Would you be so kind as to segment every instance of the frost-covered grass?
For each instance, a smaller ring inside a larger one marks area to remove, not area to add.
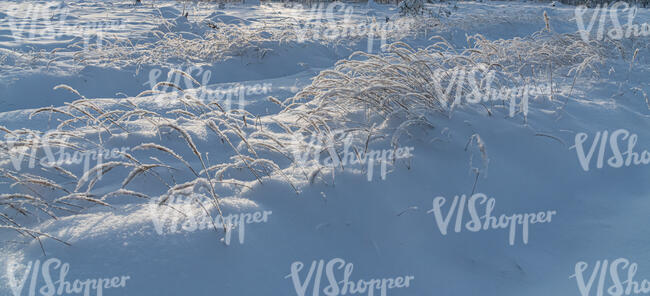
[[[252,22],[229,15],[217,8],[217,3],[202,7],[201,11],[188,16],[181,16],[181,12],[172,7],[154,8],[145,21],[152,28],[147,32],[141,32],[132,36],[125,33],[99,32],[61,47],[42,49],[21,50],[13,53],[16,57],[10,65],[17,67],[44,67],[48,69],[57,65],[64,67],[71,65],[78,67],[89,65],[103,67],[120,68],[136,65],[171,65],[219,62],[232,57],[248,56],[257,59],[263,59],[267,53],[282,47],[302,47],[304,42],[320,44],[330,47],[363,43],[370,39],[379,44],[380,39],[393,41],[420,33],[436,26],[440,23],[427,19],[395,18],[385,22],[382,18],[371,17],[336,20],[327,19],[327,8],[323,6],[302,9],[292,8],[287,12],[278,4],[271,4],[262,8],[266,16]],[[127,30],[130,26],[123,25],[123,30]],[[144,10],[152,10],[147,7],[140,7]]]
[[[425,48],[415,49],[401,42],[391,44],[385,54],[371,54],[357,52],[348,59],[339,61],[334,69],[321,72],[308,87],[286,102],[288,109],[294,109],[314,117],[317,121],[344,120],[355,112],[362,111],[384,118],[389,118],[403,114],[407,121],[421,121],[430,114],[436,112],[450,116],[453,110],[469,100],[484,103],[488,101],[492,90],[505,87],[516,88],[524,84],[533,85],[545,83],[565,85],[573,85],[578,78],[589,74],[598,75],[599,66],[603,64],[606,56],[611,54],[611,48],[601,43],[586,44],[574,34],[552,34],[548,32],[538,32],[531,37],[491,41],[480,35],[467,37],[469,48],[458,50],[441,37],[432,37],[432,44]],[[454,70],[478,69],[479,78],[473,76],[477,73],[467,71],[463,73],[471,83],[463,83],[465,77],[457,75]],[[560,95],[560,91],[551,89],[546,95],[551,100]],[[520,111],[527,107],[528,101],[522,100],[518,102]],[[494,101],[490,100],[490,107],[483,105],[491,115]],[[503,97],[501,107],[509,102]]]
[[[36,129],[2,130],[5,134],[19,136],[10,144],[3,144],[5,164],[22,155],[25,165],[33,158],[39,159],[52,147],[66,149],[104,149],[116,146],[128,146],[128,152],[120,152],[122,160],[102,162],[81,170],[79,166],[38,167],[28,172],[8,166],[1,171],[16,192],[4,196],[3,226],[33,237],[39,237],[9,216],[15,211],[26,216],[40,210],[54,219],[59,212],[74,212],[89,204],[109,205],[111,200],[127,197],[148,198],[161,196],[162,204],[171,196],[202,193],[213,197],[214,205],[201,205],[206,209],[219,209],[219,196],[243,191],[266,178],[277,177],[282,179],[298,193],[301,187],[319,178],[324,181],[328,172],[334,173],[336,169],[316,162],[307,166],[297,161],[291,151],[310,148],[306,139],[314,135],[329,135],[334,150],[322,146],[320,151],[333,159],[339,157],[345,136],[335,135],[334,130],[356,135],[353,150],[367,152],[370,140],[392,133],[391,146],[396,149],[403,134],[408,134],[412,125],[433,126],[427,118],[440,115],[450,117],[455,108],[463,108],[468,102],[456,100],[478,93],[488,94],[491,88],[543,83],[546,79],[561,86],[574,85],[579,77],[589,78],[588,73],[596,74],[606,58],[614,56],[615,51],[604,42],[585,43],[574,34],[560,34],[541,31],[529,37],[491,41],[480,35],[468,37],[469,48],[458,50],[442,37],[434,37],[427,48],[414,48],[403,42],[391,43],[383,54],[354,53],[349,59],[339,61],[334,69],[322,71],[308,87],[284,101],[270,96],[269,101],[282,109],[277,114],[262,116],[243,110],[224,109],[218,102],[204,102],[172,82],[162,82],[135,98],[103,103],[93,102],[69,86],[57,86],[82,98],[63,107],[48,107],[35,110],[29,117],[46,118],[52,130],[45,135]],[[481,76],[475,85],[463,84],[456,88],[452,71],[456,69],[481,69],[486,72],[496,70],[497,75],[487,83],[488,75]],[[142,190],[138,180],[156,183],[159,190]],[[204,61],[207,55],[173,52],[173,56],[185,55]],[[120,172],[127,176],[118,182],[104,176]],[[215,50],[200,46],[205,39],[197,39],[195,46],[205,53]],[[483,105],[490,115],[499,111],[491,101],[489,106]],[[552,89],[547,98],[561,106],[556,94]],[[201,88],[200,83],[189,74],[178,72]],[[159,104],[148,104],[150,100],[167,102],[162,111]],[[174,92],[156,94],[160,85]],[[475,135],[478,145],[482,146],[480,135]],[[219,35],[225,40],[236,35]],[[444,92],[451,85],[454,92]],[[165,46],[152,46],[157,51]],[[217,151],[212,143],[219,143]]]
[[[203,278],[194,281],[200,266],[207,278],[232,279],[232,284],[218,287],[233,295],[259,294],[260,286],[275,293],[291,294],[290,263],[344,255],[367,265],[354,270],[371,278],[381,276],[384,268],[416,275],[416,282],[407,295],[442,294],[474,295],[485,287],[504,286],[491,295],[517,295],[510,288],[539,276],[529,295],[564,294],[570,265],[588,255],[581,247],[604,251],[603,258],[623,249],[615,243],[591,244],[604,234],[625,238],[620,229],[642,221],[647,186],[633,184],[647,176],[647,169],[623,168],[584,175],[570,147],[575,134],[623,127],[639,135],[637,148],[648,146],[647,124],[647,43],[646,39],[584,41],[569,22],[570,9],[527,3],[490,3],[458,2],[457,9],[447,4],[424,6],[430,10],[390,37],[383,51],[377,51],[379,31],[374,31],[375,47],[366,53],[368,33],[327,38],[326,30],[345,29],[344,10],[335,13],[336,21],[319,28],[304,11],[282,6],[231,6],[216,12],[212,3],[188,6],[189,18],[181,17],[178,4],[164,1],[135,8],[120,2],[112,3],[114,13],[128,16],[127,25],[138,29],[107,35],[101,48],[91,44],[89,52],[78,39],[25,47],[0,46],[0,75],[7,77],[7,96],[18,108],[0,111],[0,240],[7,240],[0,261],[24,263],[41,257],[41,248],[76,267],[89,258],[97,258],[101,247],[110,248],[116,259],[131,258],[131,265],[109,264],[132,276],[136,295],[147,295],[157,287],[165,293],[201,295],[207,290]],[[558,218],[546,230],[536,229],[528,245],[504,248],[498,233],[438,235],[430,213],[431,197],[470,193],[494,194],[506,212],[537,207],[558,210]],[[215,245],[214,236],[227,236],[223,217],[253,209],[274,211],[267,224],[250,227],[245,247]],[[221,221],[203,233],[193,231],[156,236],[150,219],[160,211]],[[236,110],[219,99],[200,96],[211,86],[228,86],[232,83],[273,85],[263,96],[255,94]],[[366,160],[371,151],[391,151],[414,146],[413,160],[389,159],[387,180],[360,177],[370,166],[356,166],[347,156]],[[397,22],[397,8],[361,4],[353,20],[358,24]],[[178,277],[178,270],[157,269],[162,256],[162,266],[172,263],[192,278],[192,285],[174,290],[161,281]],[[468,269],[486,281],[476,285],[465,284]],[[192,200],[191,213],[173,203],[178,200]],[[519,90],[542,89],[524,100]],[[37,108],[21,107],[22,100],[36,100]],[[262,284],[250,285],[242,279],[249,274]],[[646,244],[642,239],[622,248],[629,250]],[[170,68],[168,79],[158,83],[159,74]],[[597,217],[606,227],[588,227]],[[83,271],[96,272],[98,266],[90,262]],[[291,20],[300,20],[303,31],[297,31]],[[625,184],[612,190],[612,178]],[[420,280],[434,277],[445,285]],[[8,289],[0,276],[0,294]],[[604,214],[603,207],[619,212]],[[626,214],[632,207],[638,216]]]

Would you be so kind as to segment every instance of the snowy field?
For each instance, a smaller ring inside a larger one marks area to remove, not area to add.
[[[650,199],[650,47],[650,11],[620,3],[589,8],[539,2],[429,2],[413,13],[414,0],[401,5],[370,3],[228,3],[167,1],[34,1],[0,0],[0,295],[382,295],[528,295],[650,295]]]

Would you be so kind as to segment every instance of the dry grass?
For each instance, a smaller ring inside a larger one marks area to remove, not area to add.
[[[403,134],[416,125],[433,126],[426,118],[433,115],[449,116],[462,104],[455,98],[471,96],[475,89],[463,86],[450,93],[441,93],[439,89],[453,83],[450,71],[469,68],[496,69],[499,73],[490,86],[484,78],[476,85],[481,92],[493,87],[508,86],[545,80],[551,74],[571,80],[587,73],[597,73],[596,65],[613,53],[600,43],[586,43],[574,35],[563,35],[545,31],[526,38],[491,41],[479,35],[468,37],[469,49],[458,51],[442,38],[433,38],[430,46],[416,49],[400,42],[390,44],[384,54],[356,53],[315,77],[311,85],[283,102],[275,98],[269,99],[284,110],[274,115],[258,117],[243,110],[225,110],[218,104],[201,102],[177,86],[179,93],[162,93],[155,88],[142,96],[166,97],[171,109],[167,112],[151,107],[140,100],[123,100],[108,107],[96,103],[71,87],[63,85],[56,87],[73,93],[82,98],[63,107],[45,107],[34,111],[31,117],[47,117],[48,121],[58,123],[56,129],[46,135],[36,130],[0,128],[0,134],[10,135],[14,140],[0,142],[0,161],[19,160],[24,168],[33,159],[43,156],[47,147],[84,151],[114,147],[117,138],[144,137],[129,153],[122,153],[123,160],[101,163],[81,173],[75,171],[76,166],[63,164],[53,167],[43,167],[37,161],[34,169],[15,169],[9,164],[0,169],[0,175],[14,192],[0,195],[0,228],[10,229],[30,238],[50,237],[20,224],[15,216],[35,217],[43,214],[55,219],[62,213],[77,213],[89,205],[109,206],[108,198],[128,197],[145,198],[159,194],[163,205],[172,195],[203,191],[212,197],[213,206],[222,218],[219,192],[243,190],[271,178],[282,178],[298,192],[300,184],[312,184],[319,175],[325,182],[325,173],[334,169],[317,163],[298,163],[290,151],[313,148],[304,140],[313,135],[325,135],[332,147],[320,147],[319,153],[327,154],[333,159],[339,158],[342,141],[348,135],[354,135],[353,151],[366,153],[372,140],[393,134],[390,143],[396,148]],[[235,27],[226,26],[192,42],[175,33],[158,33],[161,39],[151,44],[132,45],[133,52],[119,52],[126,47],[117,43],[92,57],[97,63],[152,63],[179,56],[192,60],[213,60],[243,50],[251,50],[251,43],[264,43],[259,31],[243,32]],[[120,170],[126,177],[119,182],[107,183],[101,176]],[[147,186],[147,192],[141,192],[137,182],[145,178],[162,186]],[[483,157],[487,158],[485,147],[478,134],[469,139],[478,146]],[[219,156],[217,163],[211,163],[208,154]],[[101,184],[103,192],[100,199],[95,188]],[[199,85],[188,73],[179,73]],[[294,36],[273,36],[277,41]],[[146,130],[155,131],[153,137],[142,133]],[[45,136],[53,140],[39,141]],[[88,61],[91,57],[78,55]],[[208,214],[209,209],[201,204]]]

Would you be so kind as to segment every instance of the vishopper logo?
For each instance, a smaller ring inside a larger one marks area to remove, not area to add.
[[[355,281],[351,279],[354,267],[354,265],[340,258],[330,259],[327,263],[323,260],[313,260],[308,271],[302,281],[300,274],[306,265],[302,261],[296,261],[291,264],[291,273],[284,278],[291,278],[295,291],[298,296],[306,296],[311,283],[312,286],[312,295],[317,296],[323,294],[328,296],[347,295],[366,295],[371,296],[376,295],[387,296],[390,289],[408,288],[412,283],[415,278],[414,276],[400,276],[392,278],[379,278],[367,280],[361,279]],[[321,281],[325,279],[330,284],[321,289]]]
[[[635,280],[638,268],[638,264],[626,258],[619,258],[610,262],[609,260],[597,260],[593,266],[588,278],[585,277],[585,272],[590,268],[589,263],[582,261],[575,264],[574,274],[568,278],[575,278],[581,296],[597,295],[602,296],[605,292],[611,296],[647,294],[650,293],[650,280],[644,279],[640,282]],[[608,277],[611,281],[611,285],[606,287]],[[598,279],[596,284],[596,278]]]
[[[608,4],[598,4],[595,8],[591,9],[583,5],[576,7],[574,12],[576,21],[581,37],[585,42],[589,42],[592,35],[592,31],[596,29],[595,36],[595,40],[603,40],[605,36],[615,40],[620,40],[624,38],[640,37],[641,36],[645,37],[650,36],[650,24],[646,23],[639,24],[635,24],[634,20],[637,14],[638,9],[635,5],[631,7],[627,2],[615,2],[611,7],[607,7]],[[625,25],[622,25],[619,16],[619,11],[623,13],[627,12],[627,16],[624,17]],[[586,24],[585,18],[588,11],[592,11],[591,16]],[[597,28],[595,28],[596,21],[598,23]]]
[[[314,5],[307,10],[300,4],[294,5],[294,17],[295,21],[293,25],[298,42],[301,43],[310,40],[332,40],[346,38],[367,38],[367,52],[372,53],[374,46],[375,38],[378,37],[380,41],[380,50],[387,44],[387,39],[393,35],[398,38],[405,36],[413,25],[414,18],[398,18],[398,20],[369,18],[354,18],[354,6],[339,2],[333,2],[326,4],[321,2]],[[340,21],[336,16],[343,12],[344,17]]]
[[[521,83],[513,79],[509,79],[490,67],[483,65],[470,67],[460,66],[447,69],[439,68],[433,71],[432,82],[429,87],[435,94],[438,98],[442,98],[442,107],[450,111],[462,103],[473,104],[478,104],[484,102],[508,102],[509,106],[509,116],[514,117],[517,113],[517,106],[520,112],[527,116],[529,108],[529,97],[535,98],[544,94],[551,94],[551,89],[549,85],[543,83],[533,85],[529,83]],[[509,84],[520,85],[514,86],[503,85],[498,87],[494,84],[498,82],[505,82]]]
[[[159,69],[153,69],[149,72],[148,79],[143,85],[150,87],[152,91],[147,91],[143,93],[163,93],[177,95],[180,99],[187,95],[191,95],[202,102],[208,104],[212,103],[216,104],[224,111],[228,111],[238,109],[245,109],[246,104],[246,97],[252,95],[264,95],[269,94],[272,90],[272,84],[268,83],[247,85],[235,84],[226,88],[211,88],[209,87],[212,70],[204,70],[202,67],[192,66],[185,69],[172,69],[167,72],[167,77],[162,80],[163,70]]]
[[[265,211],[245,212],[230,214],[222,217],[218,216],[212,217],[206,212],[206,208],[202,205],[207,205],[211,203],[210,197],[200,194],[192,194],[187,196],[177,195],[171,196],[164,204],[160,204],[161,199],[152,199],[150,206],[153,212],[152,218],[156,232],[160,235],[219,229],[227,229],[223,240],[226,245],[230,245],[233,233],[237,231],[237,237],[240,244],[244,244],[247,224],[268,223],[272,211]]]
[[[582,132],[575,135],[575,145],[570,148],[576,150],[577,155],[580,165],[584,171],[589,171],[591,167],[593,158],[598,147],[596,162],[596,169],[602,169],[605,163],[612,168],[617,168],[650,164],[650,153],[647,149],[640,152],[635,152],[635,148],[638,140],[638,136],[625,129],[619,129],[610,133],[606,130],[596,132],[587,151],[584,145],[588,140],[589,135]],[[605,160],[608,146],[611,151],[611,156]],[[625,145],[625,150],[620,148]]]
[[[440,196],[433,199],[433,208],[426,213],[433,213],[435,221],[442,235],[447,235],[452,216],[456,215],[455,223],[453,231],[457,233],[461,232],[463,228],[471,232],[475,232],[491,230],[505,229],[509,230],[509,245],[514,245],[517,233],[518,226],[521,226],[521,236],[524,244],[528,244],[529,232],[529,225],[533,224],[548,223],[552,222],[552,216],[558,213],[555,211],[542,211],[535,213],[516,214],[495,216],[493,213],[497,201],[493,198],[488,198],[484,193],[475,193],[468,200],[466,195],[455,196],[446,215],[443,214],[443,207],[447,200],[445,197]],[[463,221],[466,207],[470,220],[463,225]],[[480,214],[479,206],[484,209],[484,215]]]
[[[93,295],[102,296],[107,289],[125,288],[130,276],[116,276],[109,278],[100,278],[69,281],[67,279],[71,264],[62,262],[59,258],[50,258],[41,263],[41,260],[29,261],[26,266],[13,262],[8,262],[5,268],[8,285],[12,292],[12,296],[31,295],[42,295],[46,296],[63,295],[81,295],[88,296]],[[120,295],[124,294],[116,291],[109,294],[113,295]],[[42,283],[39,279],[40,274],[42,277]]]
[[[85,177],[90,177],[85,174],[87,172],[96,165],[100,165],[106,161],[125,158],[125,154],[131,147],[124,147],[108,149],[99,147],[97,148],[88,149],[70,141],[71,136],[56,130],[52,130],[42,134],[32,133],[16,134],[18,133],[6,134],[4,140],[0,142],[6,152],[15,171],[19,171],[25,169],[24,164],[26,163],[28,169],[33,169],[37,166],[45,168],[58,168],[66,166],[81,165],[83,162],[83,172]],[[102,170],[97,170],[97,178],[102,178]]]
[[[388,162],[393,162],[399,159],[407,159],[413,156],[414,147],[396,147],[393,149],[368,149],[367,145],[363,148],[356,148],[355,141],[360,139],[355,139],[354,133],[341,130],[337,131],[335,130],[330,133],[314,133],[307,137],[297,133],[293,135],[293,145],[291,145],[291,149],[297,164],[302,167],[306,167],[314,165],[322,165],[335,169],[338,167],[353,166],[357,165],[366,167],[367,181],[373,180],[375,165],[378,163],[380,167],[380,175],[382,180],[386,180]],[[343,150],[340,154],[336,148],[342,145]],[[327,156],[322,157],[323,152],[327,152]]]
[[[101,48],[106,34],[110,31],[124,29],[125,25],[121,20],[85,22],[78,21],[78,17],[70,16],[70,8],[63,2],[57,5],[52,5],[52,3],[37,3],[29,1],[18,4],[7,4],[0,12],[7,14],[6,20],[13,37],[17,41],[21,41],[38,39],[55,40],[63,38],[67,36],[81,36],[83,40],[83,49],[88,50],[92,48]],[[91,47],[94,38],[95,45]]]

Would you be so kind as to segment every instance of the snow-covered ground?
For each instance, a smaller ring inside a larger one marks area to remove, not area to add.
[[[618,10],[619,27],[611,10],[532,2],[456,2],[426,5],[422,16],[402,16],[394,4],[327,3],[308,6],[273,3],[254,4],[157,1],[42,1],[0,0],[0,271],[0,295],[629,295],[650,293],[650,231],[646,227],[650,205],[649,55],[650,10]],[[638,24],[639,34],[627,34],[627,24]]]

